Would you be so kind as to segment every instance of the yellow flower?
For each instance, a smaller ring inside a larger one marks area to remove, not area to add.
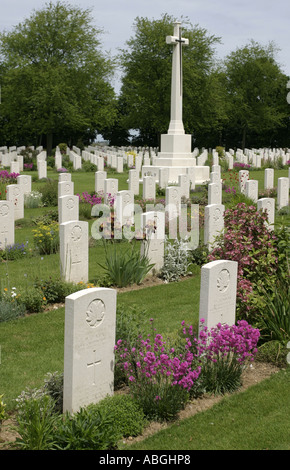
[[[43,300],[46,301],[46,297],[43,297]]]
[[[9,290],[6,288],[4,288],[4,291],[7,292]]]

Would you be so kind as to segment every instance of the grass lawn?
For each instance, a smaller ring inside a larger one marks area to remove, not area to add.
[[[226,397],[211,409],[179,423],[131,447],[133,449],[167,450],[240,449],[279,449],[290,450],[289,438],[290,432],[289,416],[290,398],[289,391],[290,373],[288,369],[246,391]],[[27,387],[36,388],[42,385],[46,372],[63,371],[64,335],[64,307],[49,311],[30,315],[14,321],[0,323],[0,395],[4,393],[4,400],[11,411],[15,405],[14,399]],[[199,310],[200,268],[195,265],[192,276],[181,281],[118,293],[117,302],[119,306],[138,306],[143,311],[146,319],[154,318],[154,325],[157,332],[165,336],[177,334],[182,321],[197,326]],[[44,207],[36,209],[25,209],[25,219],[17,222],[15,232],[15,240],[18,244],[27,242],[27,257],[12,261],[0,263],[0,288],[16,286],[29,290],[36,279],[57,278],[60,274],[60,265],[59,254],[39,256],[33,254],[34,245],[33,238],[34,218],[53,208]],[[106,260],[102,242],[89,247],[89,282],[95,282],[105,272],[100,266]],[[75,193],[94,192],[94,173],[72,172]],[[127,178],[128,172],[121,174],[108,170],[108,177],[119,178],[119,190],[128,188]],[[250,178],[259,180],[259,189],[263,189],[264,170],[250,171]],[[278,177],[288,176],[288,170],[275,170],[275,185]],[[289,224],[290,214],[283,216],[277,216],[276,221],[283,221]],[[50,169],[47,177],[58,180],[58,174]],[[40,191],[44,182],[34,182],[32,188]],[[225,194],[225,206],[232,195]],[[127,243],[120,243],[120,249],[126,249]]]
[[[243,392],[233,394],[225,397],[211,408],[192,417],[178,422],[139,443],[125,447],[131,450],[262,450],[290,450],[290,423],[289,419],[290,399],[290,366],[260,383],[247,389]]]

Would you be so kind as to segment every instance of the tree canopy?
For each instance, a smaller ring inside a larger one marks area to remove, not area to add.
[[[100,37],[102,30],[94,27],[90,9],[85,10],[60,2],[55,3],[49,2],[44,9],[37,11],[11,31],[0,35],[0,43],[1,65],[0,69],[2,88],[1,120],[2,136],[6,142],[16,143],[31,142],[40,144],[42,136],[47,136],[47,148],[51,147],[53,134],[61,140],[71,141],[84,136],[94,136],[113,121],[115,114],[115,94],[110,82],[113,71],[113,61],[102,52]]]

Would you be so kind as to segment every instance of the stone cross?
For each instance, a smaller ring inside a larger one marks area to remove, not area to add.
[[[174,36],[166,36],[166,43],[173,45],[172,68],[171,95],[171,117],[168,132],[168,134],[184,134],[184,128],[182,118],[182,45],[188,45],[189,43],[188,39],[182,38],[181,35],[181,31],[180,22],[174,22]]]

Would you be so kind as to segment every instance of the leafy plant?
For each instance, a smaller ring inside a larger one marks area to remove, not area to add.
[[[18,408],[17,419],[18,426],[17,430],[20,437],[16,439],[16,444],[24,450],[51,450],[55,447],[54,434],[54,429],[60,418],[54,412],[54,401],[49,395],[41,395],[36,398],[31,398],[23,400],[20,407]]]
[[[188,269],[190,262],[189,253],[186,247],[186,243],[181,240],[176,239],[173,242],[167,241],[165,248],[164,264],[160,272],[160,277],[166,282],[172,282],[176,281],[180,279],[180,277],[184,276],[188,273]]]
[[[99,403],[87,406],[91,411],[98,410],[108,416],[112,419],[112,428],[113,434],[122,436],[123,437],[136,436],[142,433],[146,421],[145,420],[144,412],[138,403],[128,394],[119,394],[117,395],[109,396],[99,402]]]
[[[120,435],[116,435],[113,429],[113,419],[106,414],[94,409],[86,408],[81,408],[78,412],[73,415],[66,413],[61,421],[58,422],[58,426],[55,428],[53,436],[56,443],[55,448],[59,450],[101,450],[114,449],[117,445],[117,443],[121,436]]]
[[[55,180],[47,179],[46,182],[41,189],[42,197],[42,202],[44,206],[57,206],[58,204],[58,182]]]
[[[104,241],[105,259],[105,266],[99,264],[105,271],[113,285],[119,287],[125,287],[135,283],[140,284],[154,265],[150,263],[146,253],[141,254],[140,250],[136,250],[132,244],[130,244],[127,250],[120,251],[116,248],[117,244],[114,243],[110,245],[111,249],[110,250]]]
[[[10,301],[0,299],[0,323],[3,322],[7,321],[14,320],[25,315],[26,310],[24,305],[16,302],[12,302],[12,298]]]
[[[36,247],[40,254],[49,254],[56,253],[59,248],[59,226],[58,222],[53,221],[48,225],[42,223],[38,223],[36,229],[33,229],[34,243]]]

